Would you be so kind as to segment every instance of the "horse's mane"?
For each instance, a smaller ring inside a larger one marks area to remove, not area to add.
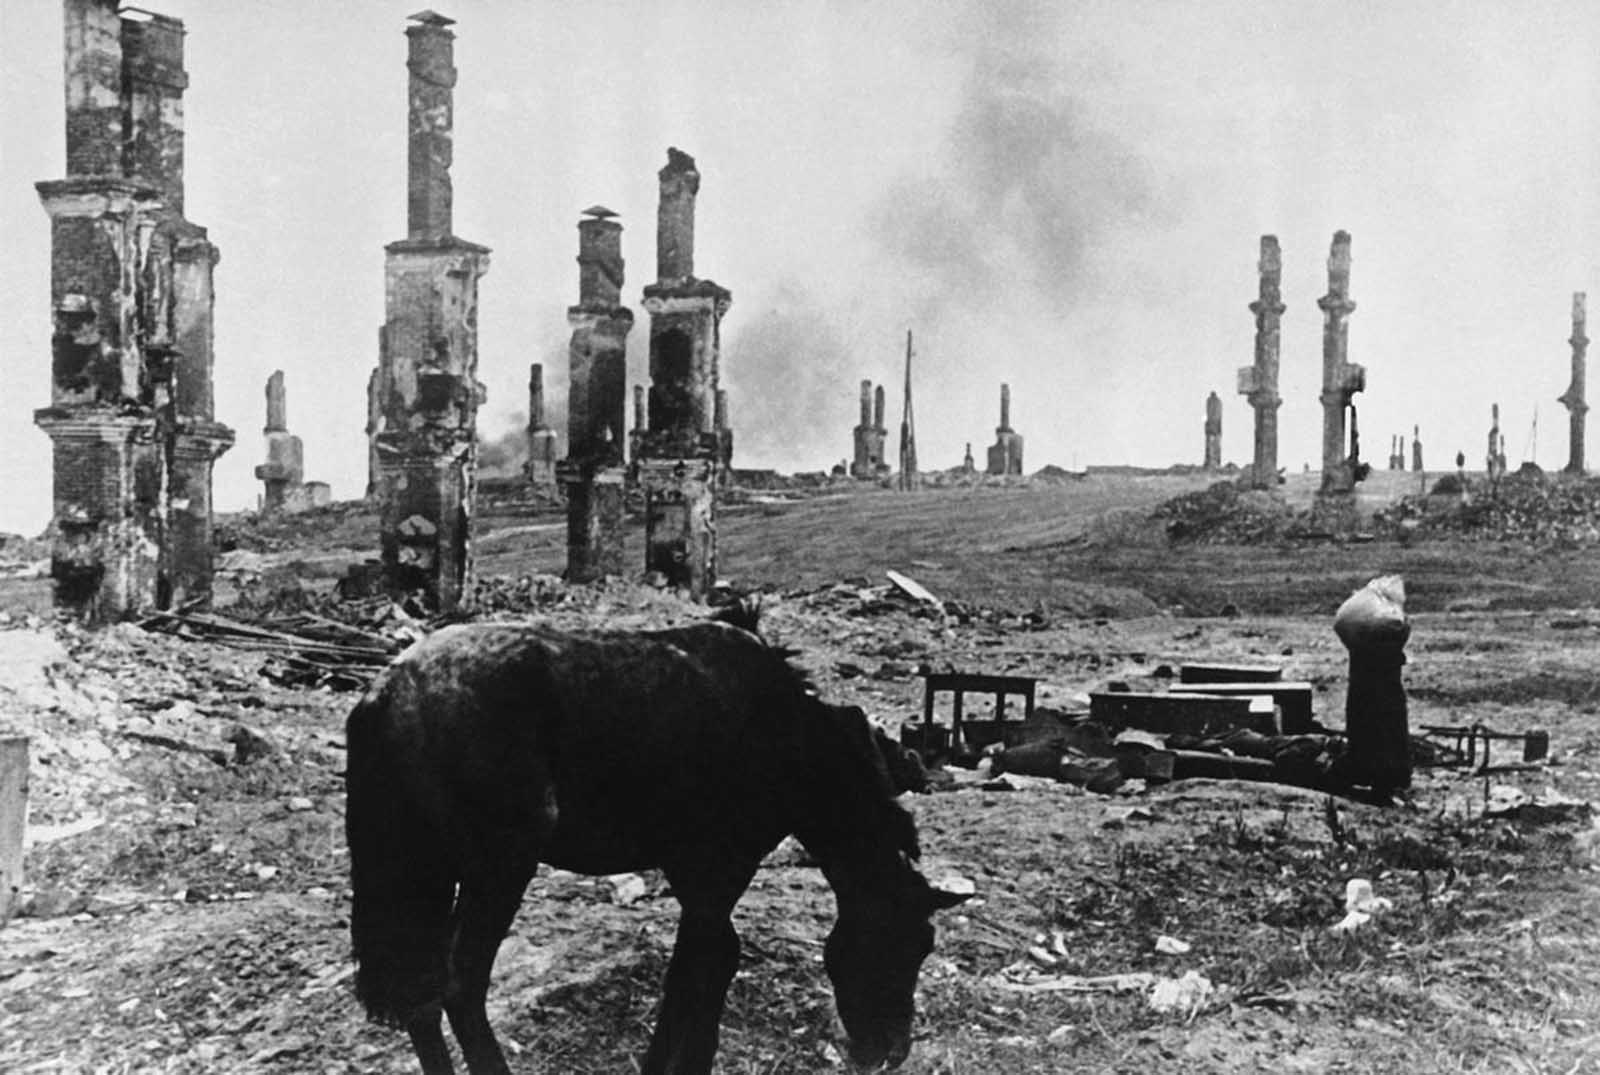
[[[897,784],[884,750],[895,745],[870,723],[858,707],[833,705],[821,701],[811,675],[796,663],[800,651],[771,643],[760,633],[761,605],[759,598],[744,597],[718,610],[710,619],[752,634],[773,658],[773,669],[785,680],[787,686],[808,696],[809,763],[807,776],[833,816],[831,829],[852,831],[861,837],[878,833],[888,837],[892,849],[915,859],[921,854],[913,817],[894,800],[903,788]]]

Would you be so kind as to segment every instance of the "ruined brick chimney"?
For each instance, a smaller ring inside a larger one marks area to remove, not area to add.
[[[385,248],[386,321],[381,333],[378,369],[368,401],[385,582],[393,592],[420,591],[431,606],[445,611],[469,601],[471,576],[470,525],[475,488],[476,414],[487,393],[476,380],[478,281],[489,268],[489,249],[453,236],[451,180],[454,69],[452,20],[429,10],[415,15],[406,31],[409,43],[408,235]]]
[[[1280,322],[1286,307],[1281,300],[1281,255],[1277,237],[1265,234],[1260,241],[1258,298],[1248,306],[1256,321],[1253,365],[1238,369],[1237,392],[1246,397],[1254,412],[1253,457],[1245,484],[1254,489],[1275,489],[1279,481],[1277,458],[1277,413],[1282,401],[1278,391],[1280,356]]]
[[[1317,301],[1324,314],[1322,391],[1319,398],[1324,410],[1321,493],[1326,494],[1350,494],[1358,480],[1356,451],[1348,445],[1346,418],[1355,394],[1365,389],[1365,367],[1348,362],[1348,319],[1357,306],[1349,297],[1351,258],[1351,238],[1348,232],[1338,231],[1333,238],[1328,262],[1329,292]]]
[[[264,432],[267,460],[255,468],[255,477],[264,483],[262,510],[269,513],[283,511],[292,495],[304,482],[302,439],[288,432],[284,371],[276,370],[266,384],[266,402],[267,414]]]
[[[860,421],[853,431],[853,456],[849,471],[851,477],[861,480],[878,480],[890,469],[883,456],[887,433],[884,423],[885,393],[881,385],[874,388],[872,380],[862,380],[860,387]]]
[[[203,228],[183,218],[183,25],[178,19],[133,9],[120,13],[114,0],[64,0],[67,179],[37,183],[52,232],[52,304],[54,316],[51,406],[36,412],[35,421],[53,441],[55,518],[52,569],[57,604],[97,620],[156,608],[208,604],[212,581],[211,494],[213,461],[233,443],[233,431],[215,421],[213,407],[212,271],[218,257]]]
[[[1558,400],[1569,410],[1569,460],[1563,471],[1569,475],[1582,476],[1585,472],[1585,425],[1588,406],[1586,399],[1586,350],[1589,340],[1586,334],[1586,292],[1574,292],[1571,311],[1572,331],[1569,341],[1571,348],[1571,378],[1568,388]]]
[[[626,338],[633,324],[633,313],[620,303],[625,268],[621,252],[622,227],[610,210],[598,205],[586,210],[578,225],[579,302],[567,310],[573,331],[569,347],[568,456],[557,467],[568,500],[568,554],[566,579],[582,583],[624,573],[623,530],[625,480],[624,439],[626,400]]]
[[[1216,470],[1221,468],[1222,404],[1216,392],[1212,390],[1206,399],[1205,410],[1203,467],[1207,470]]]
[[[644,305],[650,316],[650,385],[647,429],[640,439],[635,468],[646,502],[646,569],[700,599],[716,579],[715,493],[731,463],[732,434],[718,418],[720,323],[731,302],[731,293],[713,282],[694,277],[694,210],[701,177],[691,156],[673,148],[658,175],[660,190],[657,226],[657,281],[644,289]]]
[[[986,473],[995,476],[1020,475],[1023,471],[1023,438],[1013,430],[1010,424],[1010,385],[1002,383],[1001,387],[1000,406],[1000,422],[996,429],[996,443],[988,448]]]
[[[547,424],[543,382],[543,367],[539,362],[530,365],[529,387],[529,409],[527,431],[527,443],[528,457],[524,468],[526,477],[532,485],[543,487],[553,486],[556,480],[557,440],[556,432]]]

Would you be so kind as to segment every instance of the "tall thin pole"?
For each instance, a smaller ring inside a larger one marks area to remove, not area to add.
[[[901,428],[899,489],[910,492],[920,486],[920,478],[918,473],[915,440],[911,369],[912,371],[913,341],[912,332],[908,328],[906,340],[903,417]]]

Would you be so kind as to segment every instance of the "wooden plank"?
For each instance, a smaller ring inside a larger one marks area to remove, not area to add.
[[[1278,707],[1283,734],[1309,734],[1317,728],[1313,716],[1313,703],[1314,689],[1312,683],[1301,681],[1281,681],[1274,682],[1234,683],[1230,682],[1188,683],[1173,684],[1169,689],[1174,693],[1196,693],[1226,696],[1242,695],[1270,696]]]
[[[28,787],[28,737],[19,735],[0,736],[0,926],[9,920],[17,905],[23,878],[23,840],[26,822]]]
[[[1264,709],[1253,696],[1231,696],[1163,693],[1091,692],[1091,719],[1121,728],[1136,728],[1157,733],[1206,736],[1244,728],[1270,735],[1278,732],[1275,709],[1269,701]]]
[[[1261,682],[1282,681],[1283,670],[1281,665],[1261,664],[1196,663],[1180,665],[1179,679],[1181,683]]]

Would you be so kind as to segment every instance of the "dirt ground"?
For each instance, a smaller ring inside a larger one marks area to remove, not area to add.
[[[764,592],[768,634],[798,650],[828,698],[858,703],[891,728],[921,710],[919,665],[1038,676],[1041,704],[1072,709],[1087,691],[1191,660],[1274,661],[1315,686],[1317,718],[1341,725],[1346,656],[1329,627],[1338,602],[1376,573],[1405,574],[1414,624],[1406,674],[1413,723],[1549,730],[1552,760],[1543,768],[1485,777],[1447,769],[1420,770],[1412,802],[1388,811],[1279,785],[1193,780],[1099,796],[1066,783],[970,775],[907,802],[921,829],[926,873],[972,880],[978,896],[940,919],[939,946],[923,968],[912,1072],[1600,1072],[1600,800],[1600,556],[1585,547],[1465,541],[1167,546],[1149,509],[1204,482],[1175,478],[749,502],[726,513],[721,530],[723,574]],[[0,576],[0,722],[33,735],[32,808],[23,913],[0,930],[0,1072],[414,1072],[403,1035],[364,1024],[350,992],[347,872],[342,832],[343,720],[353,693],[289,685],[270,655],[123,626],[90,633],[40,617],[38,574],[17,566]],[[498,961],[490,1013],[520,1072],[630,1072],[648,1037],[677,911],[658,877],[591,878],[541,872]],[[729,996],[718,1070],[726,1073],[843,1071],[842,1041],[819,960],[833,905],[822,878],[787,846],[774,855],[740,905],[743,964]],[[567,589],[537,576],[560,567],[560,517],[491,517],[477,551],[501,615],[534,614],[572,625],[658,625],[704,614],[673,596],[633,585]],[[226,602],[324,595],[345,565],[371,554],[372,516],[346,507],[273,528],[236,520],[220,588]],[[1335,932],[1349,879],[1365,878],[1392,906],[1352,932]],[[884,570],[907,572],[949,601],[944,615],[884,593]]]

